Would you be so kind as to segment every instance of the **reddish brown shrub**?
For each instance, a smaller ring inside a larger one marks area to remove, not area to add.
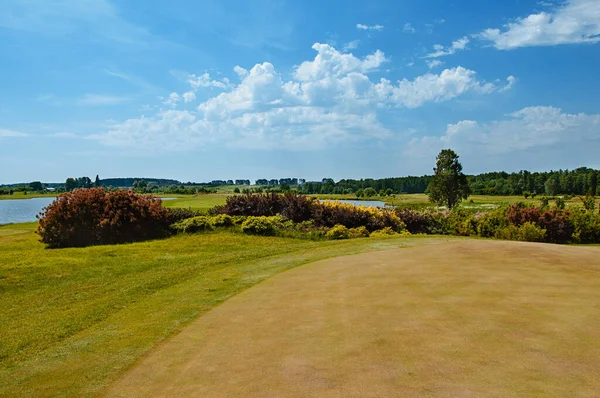
[[[520,226],[527,222],[531,222],[537,224],[540,218],[540,209],[535,207],[528,207],[521,203],[517,203],[510,205],[507,209],[507,219],[509,223],[516,226]]]
[[[130,242],[151,239],[163,236],[167,234],[169,223],[168,217],[169,213],[167,209],[163,208],[161,200],[150,196],[143,196],[130,191],[106,191],[100,187],[90,189],[79,189],[61,195],[38,215],[39,225],[37,232],[41,237],[41,241],[52,248],[67,247],[81,247],[100,244],[109,244]]]

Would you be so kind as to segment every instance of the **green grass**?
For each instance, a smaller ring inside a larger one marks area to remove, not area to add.
[[[53,250],[44,249],[33,232],[36,223],[0,226],[0,301],[1,336],[0,345],[0,396],[80,396],[99,395],[141,356],[194,319],[232,296],[279,272],[315,260],[347,254],[421,244],[443,238],[418,237],[383,239],[361,239],[350,241],[316,241],[248,236],[226,232],[177,236],[163,240],[123,245]]]
[[[31,192],[26,195],[23,194],[23,192],[16,192],[12,195],[0,195],[0,200],[23,199],[39,198],[48,197],[55,197],[58,195],[55,193],[31,193]]]
[[[220,205],[225,204],[228,194],[200,194],[198,195],[161,195],[165,197],[176,198],[172,200],[163,201],[164,206],[168,208],[172,208],[176,207],[181,208],[189,208],[206,212],[211,208]]]

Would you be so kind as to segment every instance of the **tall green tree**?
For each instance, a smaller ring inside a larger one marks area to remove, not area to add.
[[[440,205],[445,205],[450,209],[457,205],[462,199],[467,199],[471,191],[466,176],[462,171],[462,164],[458,161],[459,157],[452,149],[443,149],[436,158],[436,166],[434,169],[434,174],[427,189],[429,200]]]
[[[73,178],[67,178],[67,179],[65,183],[65,191],[71,191],[78,187],[77,184],[76,180]]]
[[[30,189],[33,191],[43,191],[44,189],[43,184],[39,181],[34,181],[29,184]]]
[[[96,187],[100,187],[101,185],[100,178],[99,180],[99,175],[96,175],[94,186]]]

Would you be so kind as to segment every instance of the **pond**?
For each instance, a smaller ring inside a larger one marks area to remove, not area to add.
[[[5,224],[37,221],[36,216],[38,214],[42,211],[42,208],[47,206],[54,201],[55,197],[45,197],[43,198],[19,199],[0,200],[0,225]]]
[[[55,197],[47,197],[43,198],[17,199],[0,200],[0,225],[14,223],[32,222],[37,221],[36,216],[38,214],[42,211],[42,208],[47,206],[54,201]],[[175,199],[173,198],[162,198],[163,201]]]
[[[393,206],[388,206],[385,202],[373,200],[333,200],[333,201],[342,203],[346,203],[351,204],[356,206],[375,207],[383,208],[387,207],[391,207]],[[327,200],[319,200],[323,202]]]

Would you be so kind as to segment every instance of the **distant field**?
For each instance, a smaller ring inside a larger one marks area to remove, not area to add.
[[[209,194],[187,195],[172,195],[166,194],[161,196],[168,198],[175,198],[177,199],[163,201],[164,206],[168,208],[190,208],[194,210],[207,211],[215,206],[225,204],[228,194]]]
[[[25,195],[21,192],[17,192],[12,195],[0,195],[0,200],[21,199],[41,198],[44,197],[55,197],[58,195],[55,193],[29,193]]]
[[[73,249],[46,250],[33,232],[37,223],[7,225],[0,228],[0,397],[90,396],[100,394],[105,387],[151,348],[182,328],[189,322],[237,293],[281,271],[316,260],[346,254],[444,242],[452,238],[418,237],[383,239],[361,239],[349,241],[315,241],[279,238],[263,238],[225,232],[196,235],[182,235],[163,240],[132,244]]]

